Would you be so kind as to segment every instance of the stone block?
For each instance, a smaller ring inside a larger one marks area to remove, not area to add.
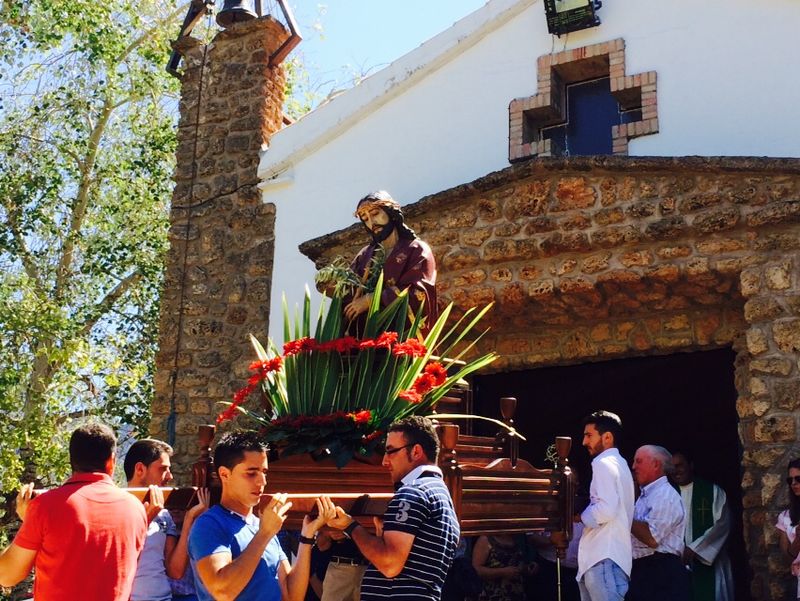
[[[648,238],[655,240],[664,240],[677,238],[685,234],[688,228],[683,217],[679,216],[671,216],[659,220],[648,225],[645,230],[645,233]]]
[[[453,284],[460,287],[474,285],[483,282],[486,278],[486,272],[482,269],[476,269],[460,274],[453,279]]]
[[[478,214],[481,220],[488,222],[496,221],[498,219],[502,216],[502,211],[500,202],[496,199],[484,198],[478,199],[477,206]]]
[[[657,254],[659,258],[667,260],[672,259],[687,257],[691,255],[692,251],[691,247],[687,246],[666,246],[658,249]]]
[[[535,299],[540,299],[550,297],[554,294],[555,287],[553,279],[544,279],[546,280],[541,280],[531,283],[528,289],[529,296]]]
[[[566,233],[556,232],[541,241],[540,246],[542,253],[546,256],[552,256],[564,252],[585,252],[589,250],[590,246],[588,236],[583,232],[570,232]]]
[[[595,203],[597,199],[597,194],[593,187],[587,184],[586,179],[582,177],[566,177],[559,180],[555,190],[554,199],[551,206],[551,210],[556,211],[565,211],[592,207]]]
[[[747,349],[750,354],[755,356],[766,352],[769,348],[769,342],[763,329],[756,327],[751,327],[746,332],[746,341]]]
[[[523,265],[519,270],[519,278],[522,280],[534,280],[540,277],[542,273],[540,267],[535,264]]]
[[[796,438],[796,421],[794,416],[790,415],[774,416],[757,418],[754,423],[754,442],[759,443],[786,442],[793,442]]]
[[[778,265],[770,265],[765,269],[764,278],[766,284],[769,289],[776,290],[785,290],[791,287],[792,283],[791,279],[792,267],[791,261],[786,261]]]
[[[781,351],[788,352],[796,352],[800,351],[800,319],[796,318],[792,318],[775,322],[772,326],[772,331],[774,340],[777,346]]]
[[[625,267],[644,266],[652,264],[654,260],[653,253],[649,250],[639,250],[637,251],[632,251],[626,252],[620,255],[619,260]]]
[[[740,217],[739,208],[731,207],[712,211],[696,216],[693,221],[692,225],[699,231],[707,234],[732,229],[738,224]]]
[[[492,234],[492,228],[471,228],[460,232],[461,236],[461,240],[464,245],[478,247],[488,240]]]
[[[775,298],[771,297],[757,297],[749,299],[745,304],[744,309],[745,319],[750,323],[757,323],[767,321],[771,321],[782,314],[783,310]]]
[[[588,274],[594,274],[608,269],[611,256],[611,252],[604,252],[591,255],[581,261],[581,272]]]
[[[601,248],[612,248],[623,244],[636,242],[640,240],[642,236],[641,232],[633,226],[628,225],[626,226],[614,226],[593,232],[591,236],[592,243]]]
[[[574,215],[559,221],[558,226],[562,231],[583,230],[590,228],[592,224],[591,219],[584,215],[578,214],[579,215]]]
[[[504,240],[492,240],[486,243],[483,250],[483,257],[486,261],[491,262],[536,258],[540,255],[535,240],[531,239],[517,240],[506,239]]]
[[[440,225],[445,228],[452,228],[459,229],[471,227],[477,222],[477,211],[471,207],[461,207],[458,211],[446,212],[440,219]]]
[[[506,268],[500,268],[494,270],[490,273],[490,277],[493,281],[500,282],[508,282],[512,281],[513,277],[513,273],[510,269]]]
[[[800,214],[800,201],[796,200],[792,201],[782,201],[784,200],[767,205],[763,208],[747,215],[746,222],[749,227],[756,227],[788,221],[796,221]]]
[[[478,251],[473,249],[456,249],[445,255],[442,261],[444,268],[450,271],[456,271],[474,267],[479,264],[481,260]]]
[[[632,204],[625,208],[625,212],[628,216],[634,219],[641,219],[652,216],[656,213],[657,206],[655,202],[651,201],[640,201]]]
[[[750,362],[749,367],[752,372],[768,375],[788,376],[791,372],[793,367],[793,362],[786,358],[780,357],[767,357],[763,358],[754,359]]]
[[[779,380],[774,383],[774,394],[775,404],[778,409],[795,412],[800,408],[800,379],[794,378],[789,380]]]
[[[544,233],[556,230],[558,226],[556,220],[550,217],[544,216],[538,216],[529,220],[525,228],[525,233],[529,235],[540,233]]]
[[[727,238],[713,237],[709,239],[699,240],[696,244],[697,251],[703,254],[715,255],[719,254],[744,250],[748,247],[747,243],[741,240],[733,238]]]
[[[606,225],[619,223],[625,220],[625,216],[622,210],[616,207],[604,208],[597,211],[593,217],[595,223],[605,226]]]
[[[562,276],[563,275],[568,274],[574,271],[577,265],[577,261],[573,259],[565,259],[565,260],[554,262],[556,263],[552,264],[549,270],[552,275]]]

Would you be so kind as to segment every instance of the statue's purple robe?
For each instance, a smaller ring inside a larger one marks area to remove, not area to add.
[[[426,330],[431,327],[438,317],[438,310],[435,285],[437,272],[434,256],[428,244],[418,238],[412,239],[400,238],[386,258],[383,269],[384,282],[381,298],[381,307],[387,306],[395,299],[400,291],[408,289],[409,307],[415,317],[421,306],[426,316]],[[363,279],[374,253],[375,245],[371,244],[363,247],[351,264],[351,269]]]

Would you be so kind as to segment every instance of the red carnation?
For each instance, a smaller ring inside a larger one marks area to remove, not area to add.
[[[284,356],[289,356],[298,354],[300,352],[306,352],[316,350],[316,339],[306,337],[285,343],[283,348],[284,352]]]
[[[430,374],[422,373],[415,381],[413,385],[414,390],[421,395],[424,395],[435,387],[435,382],[434,377]]]
[[[392,344],[396,343],[399,335],[395,332],[390,332],[388,331],[381,334],[375,341],[375,348],[390,348]]]
[[[357,338],[350,336],[345,336],[347,337],[340,338],[334,341],[335,343],[335,350],[340,353],[345,353],[359,348],[359,341]]]
[[[426,365],[423,372],[433,377],[434,382],[433,386],[436,387],[441,386],[447,380],[447,370],[440,362],[431,362]]]
[[[426,348],[419,340],[411,338],[407,340],[407,341],[395,344],[392,351],[395,356],[399,356],[406,355],[414,357],[423,357],[427,352]]]
[[[398,394],[398,398],[400,398],[412,404],[417,404],[422,401],[422,397],[419,392],[418,392],[412,388],[401,392]]]
[[[364,424],[369,422],[372,416],[371,411],[367,410],[363,410],[358,412],[352,413],[348,413],[347,416],[351,418],[357,424]]]
[[[374,339],[366,339],[359,342],[359,349],[363,349],[362,350],[366,349],[375,348],[376,344],[376,340]]]

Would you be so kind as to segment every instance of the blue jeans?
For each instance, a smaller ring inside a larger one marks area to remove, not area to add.
[[[604,559],[587,570],[578,583],[581,597],[581,601],[622,601],[628,590],[629,578],[621,568],[610,559]]]

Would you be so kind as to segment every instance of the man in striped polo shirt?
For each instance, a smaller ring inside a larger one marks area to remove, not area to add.
[[[361,584],[361,601],[372,601],[390,598],[394,601],[440,601],[446,574],[453,560],[460,534],[460,530],[451,497],[438,466],[439,441],[431,420],[418,416],[411,416],[394,422],[388,429],[383,465],[388,469],[398,489],[390,502],[381,524],[376,519],[377,534],[373,535],[363,528],[340,507],[336,508],[337,516],[327,525],[343,530],[356,544],[363,555],[370,563]]]

